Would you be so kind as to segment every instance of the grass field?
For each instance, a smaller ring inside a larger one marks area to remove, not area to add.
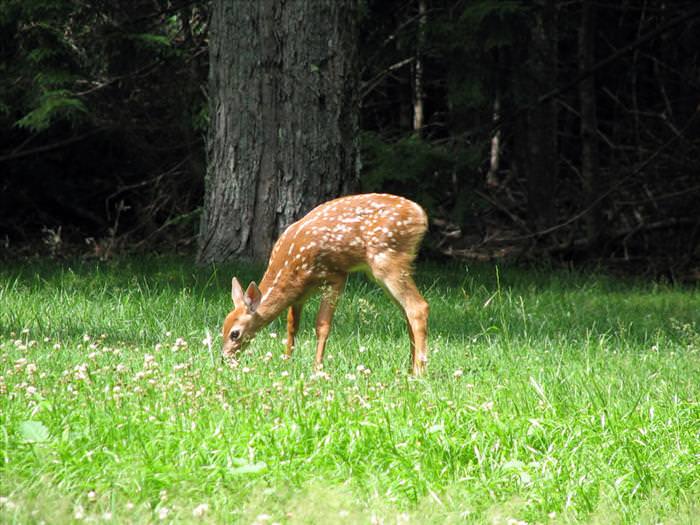
[[[403,318],[379,288],[360,277],[352,278],[338,308],[323,374],[312,375],[314,299],[306,310],[294,360],[283,361],[284,319],[263,330],[235,369],[219,361],[219,325],[229,308],[232,267],[196,268],[184,259],[150,258],[100,263],[25,262],[0,266],[0,451],[0,523],[386,523],[699,523],[700,511],[700,292],[688,289],[561,271],[529,271],[491,266],[419,266],[418,283],[431,305],[431,354],[426,377],[410,379],[408,342]],[[242,282],[259,276],[259,268],[237,268]]]

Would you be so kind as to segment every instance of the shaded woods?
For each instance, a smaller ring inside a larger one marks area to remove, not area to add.
[[[420,201],[433,218],[427,251],[435,256],[604,264],[618,269],[682,280],[696,280],[700,255],[700,117],[700,9],[695,2],[498,1],[494,0],[365,0],[359,4],[361,170],[358,190],[395,192]],[[206,159],[209,3],[201,1],[86,1],[8,0],[0,8],[0,239],[5,255],[41,251],[58,255],[78,251],[104,257],[126,250],[194,250],[201,215]]]

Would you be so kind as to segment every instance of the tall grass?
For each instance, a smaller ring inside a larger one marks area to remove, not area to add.
[[[230,305],[230,278],[235,270],[243,282],[259,276],[259,268],[247,267],[194,268],[187,260],[155,257],[102,263],[37,261],[0,268],[0,409],[2,416],[0,471],[0,521],[11,523],[117,522],[122,523],[579,523],[692,523],[700,509],[700,298],[699,291],[563,271],[525,271],[512,268],[419,266],[418,282],[431,306],[430,358],[427,376],[417,380],[408,376],[409,351],[404,319],[379,288],[360,277],[352,278],[338,308],[323,373],[312,375],[314,300],[306,307],[294,359],[283,361],[284,319],[261,332],[235,368],[219,361],[219,326]]]

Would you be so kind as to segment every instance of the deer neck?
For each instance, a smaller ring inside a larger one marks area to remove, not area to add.
[[[271,272],[269,267],[260,283],[259,288],[262,295],[262,300],[256,312],[260,317],[265,325],[269,324],[287,308],[297,300],[296,287],[286,279],[282,278],[281,272],[275,271]]]

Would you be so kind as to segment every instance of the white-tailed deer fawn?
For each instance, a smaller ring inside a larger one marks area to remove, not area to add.
[[[314,290],[321,288],[322,296],[316,322],[317,342],[315,364],[317,368],[322,364],[324,351],[337,301],[344,287],[349,272],[365,270],[382,285],[403,310],[407,321],[412,359],[412,372],[417,375],[423,372],[427,357],[426,339],[427,335],[428,304],[417,289],[412,277],[412,264],[428,225],[427,215],[419,205],[402,197],[386,194],[362,194],[335,199],[320,205],[286,229],[274,245],[267,268],[259,287],[252,281],[244,292],[235,276],[232,281],[232,296],[234,308],[225,319],[223,326],[223,355],[232,358],[252,339],[257,331],[271,322],[288,307],[286,354],[291,356],[304,302]]]

